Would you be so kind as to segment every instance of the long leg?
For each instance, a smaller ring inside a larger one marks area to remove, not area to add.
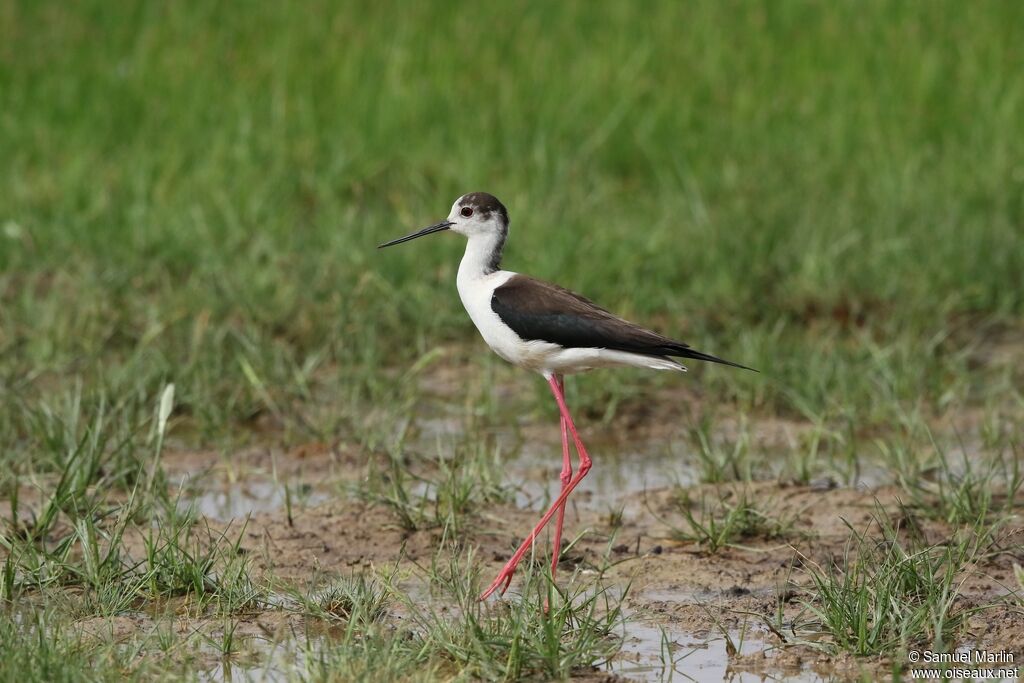
[[[501,594],[507,590],[515,570],[524,555],[531,547],[537,536],[555,513],[564,506],[566,499],[591,469],[592,463],[580,438],[566,406],[561,387],[552,375],[548,380],[562,416],[571,435],[579,455],[580,463],[577,473],[563,489],[558,497],[510,559],[494,581],[480,597],[483,601],[501,586]]]
[[[569,447],[567,423],[565,417],[560,415],[560,425],[563,461],[560,477],[562,491],[566,490],[572,479],[572,467],[571,456]],[[551,572],[553,578],[556,573],[560,557],[562,533],[565,513],[566,502],[564,501],[558,509],[553,541]],[[555,379],[560,391],[564,397],[564,382],[561,376],[556,375]]]

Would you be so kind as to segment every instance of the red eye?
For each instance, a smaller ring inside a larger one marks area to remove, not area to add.
[[[463,207],[461,210],[461,215],[464,217],[471,217],[473,214],[473,209],[470,207]]]

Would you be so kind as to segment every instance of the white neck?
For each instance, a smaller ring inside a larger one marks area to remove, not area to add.
[[[504,235],[496,233],[489,233],[485,234],[475,234],[468,237],[465,253],[459,266],[458,277],[460,281],[477,279],[494,272],[498,269],[502,249],[504,245]]]

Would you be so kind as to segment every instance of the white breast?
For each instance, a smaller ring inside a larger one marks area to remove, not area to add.
[[[491,306],[491,302],[494,290],[509,280],[515,273],[507,271],[497,271],[493,273],[476,277],[467,277],[461,272],[457,280],[458,291],[464,307],[486,343],[502,358],[517,365],[525,365],[529,355],[528,350],[529,343],[522,340],[506,325],[502,322]]]

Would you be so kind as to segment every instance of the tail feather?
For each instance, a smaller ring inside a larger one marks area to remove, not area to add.
[[[689,347],[684,347],[674,351],[671,355],[681,357],[721,364],[755,372],[760,372],[753,368],[698,351]]]

